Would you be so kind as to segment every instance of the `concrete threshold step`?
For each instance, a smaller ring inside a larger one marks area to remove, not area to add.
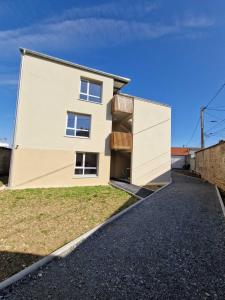
[[[139,198],[144,198],[152,194],[154,192],[150,190],[136,185],[121,181],[117,180],[110,180],[111,185],[118,188],[122,189],[138,197]]]

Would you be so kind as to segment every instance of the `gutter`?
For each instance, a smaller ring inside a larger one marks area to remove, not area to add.
[[[73,63],[69,61],[58,58],[48,55],[38,52],[24,48],[19,48],[21,53],[24,55],[30,55],[41,58],[58,63],[59,63],[72,67],[82,70],[90,72],[101,75],[112,78],[115,80],[125,84],[129,83],[131,80],[128,78],[120,76],[102,71],[88,67],[74,63]]]

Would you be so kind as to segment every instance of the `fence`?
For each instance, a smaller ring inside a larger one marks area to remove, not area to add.
[[[196,164],[195,169],[197,173],[201,175],[202,178],[214,184],[215,184],[222,189],[225,190],[225,141],[224,141],[217,144],[207,148],[201,150],[197,152],[196,153]]]

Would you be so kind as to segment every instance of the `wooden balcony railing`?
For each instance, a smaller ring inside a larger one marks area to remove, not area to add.
[[[132,149],[132,135],[131,133],[121,132],[112,132],[111,135],[111,149],[114,150],[118,150],[131,151]]]
[[[131,97],[121,95],[117,94],[113,96],[112,103],[112,113],[121,113],[132,114],[133,112],[133,98]]]

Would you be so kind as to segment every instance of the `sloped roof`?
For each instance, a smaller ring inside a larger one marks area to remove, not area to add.
[[[26,54],[37,57],[47,60],[57,63],[61,63],[61,64],[72,67],[82,70],[90,72],[104,76],[109,77],[114,79],[114,90],[117,91],[121,89],[122,87],[130,82],[130,79],[128,78],[113,74],[102,71],[85,66],[81,65],[68,61],[58,58],[48,55],[38,52],[24,48],[20,48],[21,53],[24,55]]]
[[[171,147],[171,155],[178,156],[188,156],[189,154],[189,148],[179,147]]]

